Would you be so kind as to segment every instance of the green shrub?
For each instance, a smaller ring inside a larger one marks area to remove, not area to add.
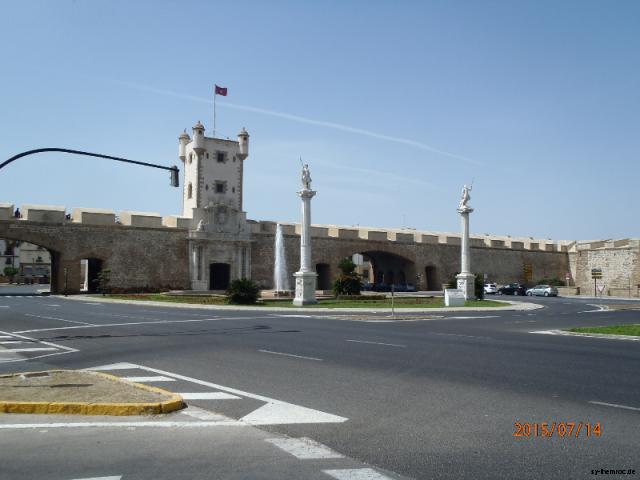
[[[241,279],[233,280],[226,292],[231,304],[255,304],[258,300],[260,290],[257,284],[249,279],[243,278]]]
[[[9,282],[13,282],[13,278],[19,271],[19,270],[12,266],[8,266],[4,268],[4,275],[9,278]]]
[[[347,257],[340,261],[338,266],[342,273],[334,283],[333,291],[336,296],[345,295],[360,295],[361,285],[359,275],[355,272],[356,266],[350,258]]]

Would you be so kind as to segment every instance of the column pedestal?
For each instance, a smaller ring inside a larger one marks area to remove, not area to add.
[[[292,303],[296,306],[304,306],[318,303],[315,296],[317,277],[318,275],[314,272],[304,272],[300,271],[295,273],[294,272],[295,282],[295,297]]]

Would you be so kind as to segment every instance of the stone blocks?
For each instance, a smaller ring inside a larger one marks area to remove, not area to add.
[[[52,223],[63,223],[65,220],[65,206],[33,205],[23,205],[21,211],[23,220]]]
[[[152,228],[162,228],[162,218],[159,213],[140,212],[128,211],[122,211],[120,214],[120,221],[122,225],[129,226]]]
[[[91,225],[115,225],[115,212],[111,210],[107,210],[86,208],[74,208],[72,211],[72,218],[73,222]]]

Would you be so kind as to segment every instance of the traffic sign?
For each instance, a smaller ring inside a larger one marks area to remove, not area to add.
[[[606,285],[601,285],[597,287],[598,291],[602,294],[605,289]]]
[[[600,268],[593,268],[592,267],[591,272],[592,279],[595,279],[602,278],[602,269]]]

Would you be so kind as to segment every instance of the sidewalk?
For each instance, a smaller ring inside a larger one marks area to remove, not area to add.
[[[153,301],[112,299],[107,297],[76,295],[66,297],[59,295],[54,297],[76,301],[112,303],[173,308],[196,309],[224,311],[236,311],[285,312],[312,314],[314,312],[325,313],[329,312],[334,313],[390,313],[392,308],[333,308],[311,307],[274,307],[231,305],[209,305],[163,302]],[[503,307],[454,307],[432,308],[395,308],[396,314],[403,313],[431,313],[454,312],[485,312],[508,311],[529,311],[544,308],[544,305],[506,300],[501,298],[500,301],[510,305]]]

